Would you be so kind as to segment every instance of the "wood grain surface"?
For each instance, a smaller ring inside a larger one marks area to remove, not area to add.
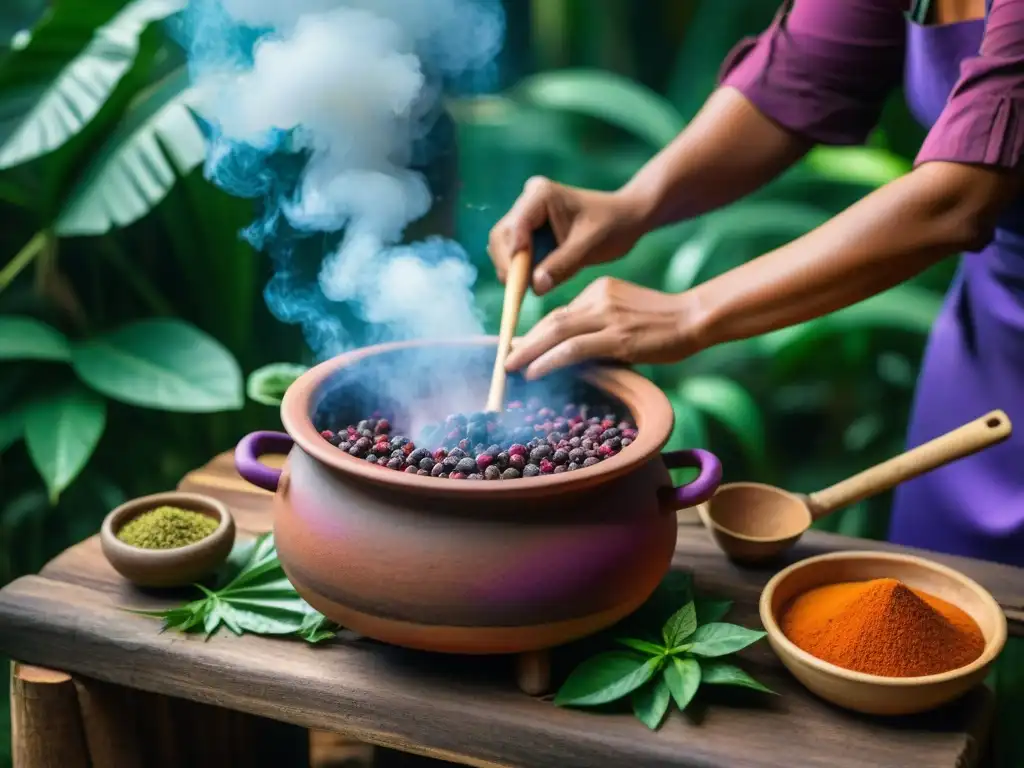
[[[782,695],[776,697],[704,695],[702,706],[684,716],[675,712],[657,733],[651,733],[630,714],[599,714],[561,709],[516,691],[511,659],[446,657],[391,648],[362,639],[343,638],[318,648],[286,640],[220,634],[211,639],[160,632],[156,621],[125,612],[122,608],[157,608],[181,600],[141,592],[125,583],[104,560],[95,536],[57,556],[38,576],[23,577],[0,591],[0,654],[141,690],[181,697],[312,728],[334,731],[373,744],[467,765],[554,768],[646,767],[714,768],[791,766],[973,766],[984,744],[992,718],[992,695],[981,686],[959,702],[925,716],[888,721],[846,713],[815,698],[794,682],[763,643],[742,654],[744,667]],[[675,568],[693,571],[698,590],[737,601],[729,620],[756,627],[758,593],[775,569],[741,568],[726,561],[691,515],[682,514]],[[218,497],[230,506],[243,535],[270,530],[269,494],[249,486],[235,474],[230,455],[224,455],[183,479],[181,488]],[[928,555],[971,576],[991,591],[1010,616],[1011,634],[1024,635],[1024,570],[961,558]],[[789,561],[836,549],[900,549],[890,545],[810,532],[788,556]]]

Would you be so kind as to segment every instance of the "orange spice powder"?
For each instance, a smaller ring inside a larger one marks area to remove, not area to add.
[[[834,584],[813,589],[795,598],[782,613],[780,627],[787,638],[803,650],[820,659],[850,670],[886,677],[911,677],[942,673],[970,664],[983,653],[985,640],[976,622],[961,609],[937,597],[907,586],[895,579],[878,579],[870,581]]]

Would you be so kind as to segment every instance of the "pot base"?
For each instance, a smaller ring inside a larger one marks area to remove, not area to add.
[[[614,624],[639,608],[650,595],[640,594],[634,600],[604,611],[579,618],[539,625],[512,627],[475,627],[420,624],[379,617],[356,610],[326,598],[294,578],[285,568],[286,574],[296,590],[313,608],[341,626],[363,636],[388,644],[415,650],[449,654],[482,655],[516,654],[549,649],[596,633]]]

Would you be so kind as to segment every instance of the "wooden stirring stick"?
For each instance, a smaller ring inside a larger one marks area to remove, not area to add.
[[[485,408],[487,412],[503,412],[507,377],[505,366],[514,334],[518,324],[520,312],[530,281],[533,265],[538,263],[554,249],[556,242],[553,231],[547,223],[532,234],[532,260],[530,251],[524,249],[515,253],[511,258],[506,279],[496,358]]]

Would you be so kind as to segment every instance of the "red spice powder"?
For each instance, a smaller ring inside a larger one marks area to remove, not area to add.
[[[887,677],[911,677],[942,673],[970,664],[983,653],[985,640],[976,622],[961,609],[937,597],[907,586],[895,579],[878,579],[870,581],[834,584],[813,589],[795,598],[782,613],[780,627],[787,638],[803,650],[825,661],[850,670]]]

